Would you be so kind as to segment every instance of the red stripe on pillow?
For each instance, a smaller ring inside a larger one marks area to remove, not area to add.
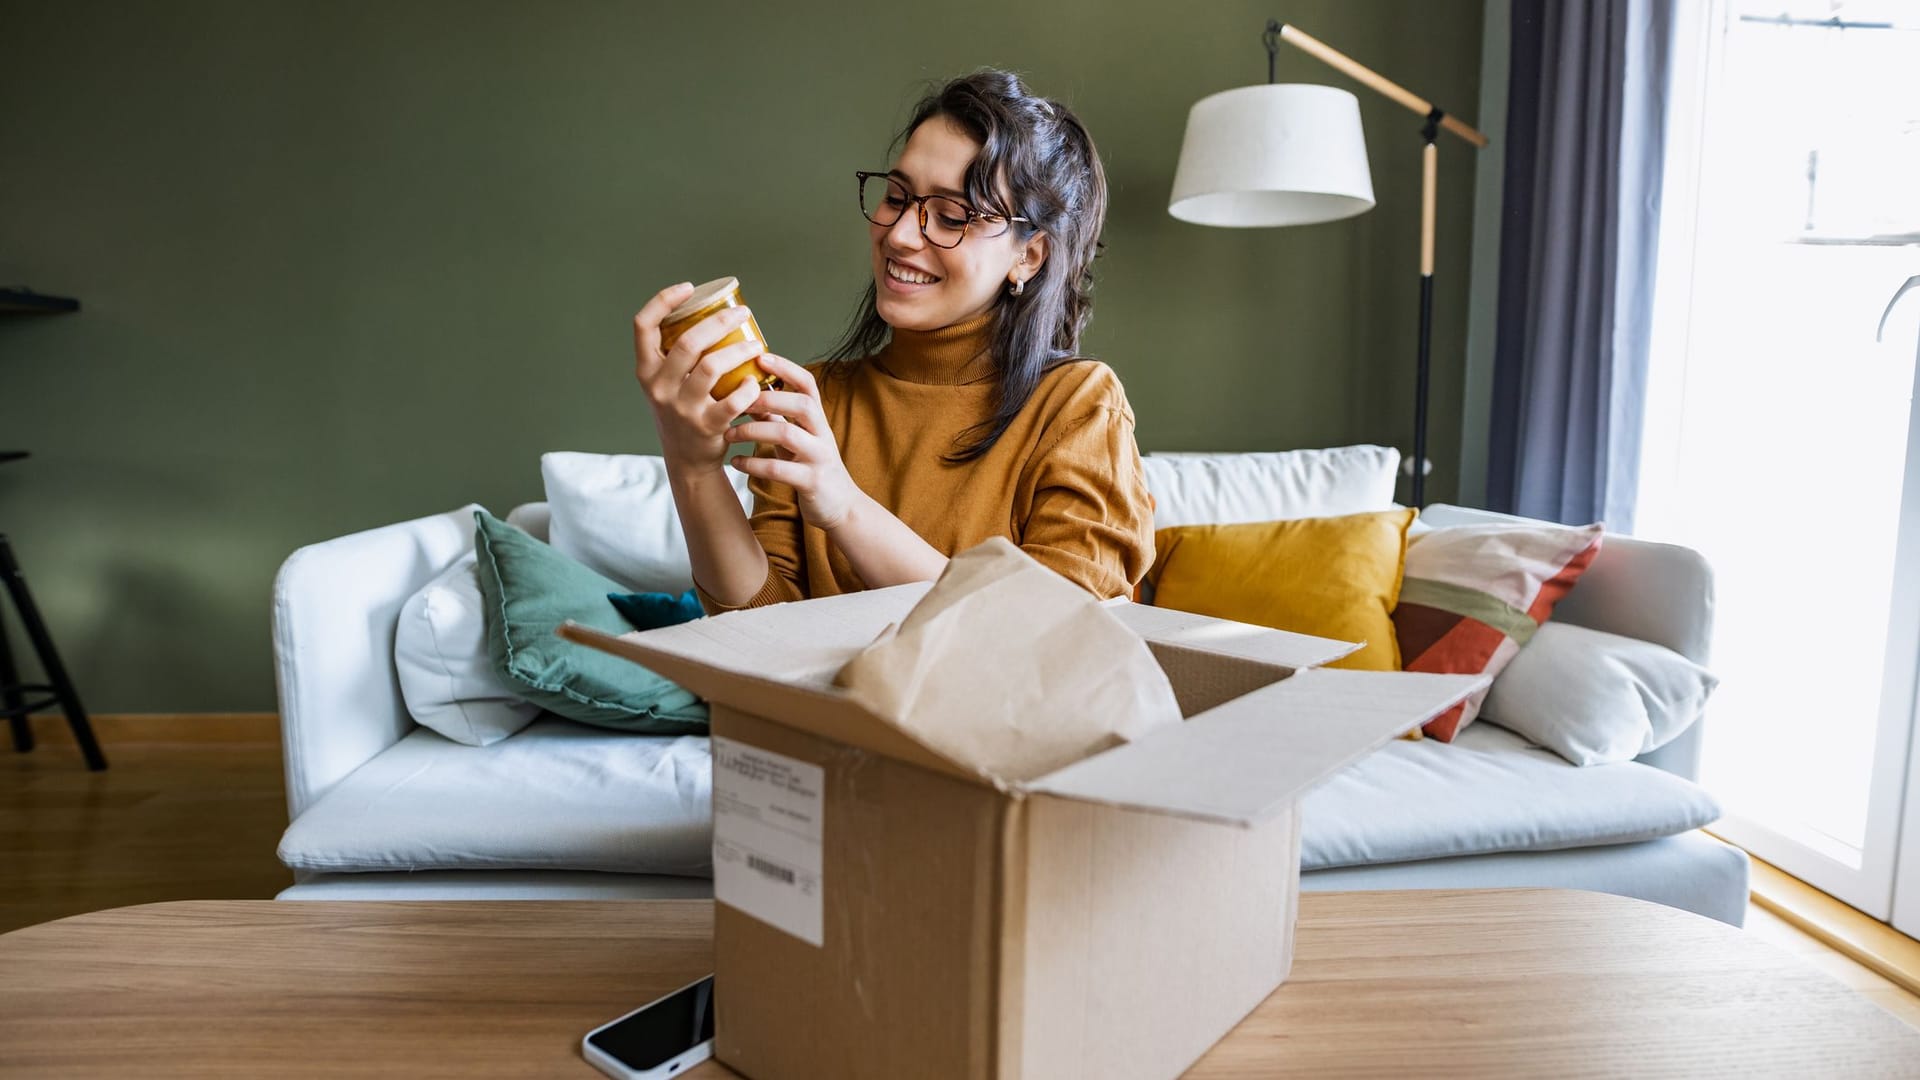
[[[1554,608],[1575,585],[1599,553],[1604,537],[1600,537],[1574,557],[1551,579],[1543,584],[1527,614],[1537,625],[1548,620]]]
[[[1413,670],[1412,658],[1420,657],[1466,617],[1456,612],[1419,604],[1402,602],[1395,607],[1392,617],[1404,668]]]
[[[1486,670],[1496,652],[1506,640],[1504,632],[1476,619],[1456,615],[1456,624],[1450,631],[1405,666],[1405,670],[1438,673],[1480,672]],[[1423,725],[1423,734],[1449,743],[1462,725],[1467,705],[1465,701]]]
[[[1404,670],[1441,673],[1476,672],[1484,669],[1485,664],[1507,638],[1502,631],[1476,619],[1457,616],[1455,624],[1447,633],[1412,660],[1403,665]]]
[[[1425,724],[1421,730],[1424,735],[1446,742],[1450,742],[1459,729],[1467,706],[1464,701],[1455,705],[1446,712]]]

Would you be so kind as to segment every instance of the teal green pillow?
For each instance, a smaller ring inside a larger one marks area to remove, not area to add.
[[[568,620],[618,635],[631,631],[607,598],[623,588],[486,511],[476,511],[476,547],[490,658],[494,669],[523,697],[562,717],[601,727],[644,734],[705,734],[708,721],[708,706],[689,691],[637,664],[555,636],[556,627]]]

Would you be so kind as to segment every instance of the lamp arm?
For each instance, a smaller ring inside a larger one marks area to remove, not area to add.
[[[1435,105],[1295,27],[1288,24],[1278,27],[1278,37],[1314,57],[1415,112],[1427,116],[1435,112]],[[1487,147],[1489,139],[1470,125],[1449,114],[1442,114],[1439,119],[1440,126],[1477,147]],[[1270,43],[1269,48],[1271,83],[1274,46]],[[1271,20],[1268,35],[1273,33]]]

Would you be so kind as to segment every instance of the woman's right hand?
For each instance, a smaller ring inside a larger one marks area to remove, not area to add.
[[[654,411],[663,456],[672,467],[724,469],[729,445],[728,430],[734,420],[748,411],[761,389],[749,378],[724,399],[716,401],[710,395],[722,376],[762,353],[760,343],[748,339],[702,357],[702,353],[745,321],[749,313],[745,307],[725,308],[687,329],[669,351],[661,352],[659,326],[662,319],[693,292],[691,283],[680,283],[655,294],[635,317],[636,374]]]

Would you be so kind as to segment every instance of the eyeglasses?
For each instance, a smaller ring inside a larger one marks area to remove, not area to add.
[[[896,179],[884,173],[856,171],[862,212],[869,221],[884,228],[896,224],[910,203],[916,205],[918,225],[928,242],[942,248],[955,248],[969,235],[990,238],[1003,235],[1012,222],[1030,223],[1029,219],[1019,216],[1007,217],[983,213],[954,198],[937,195],[913,195]]]

